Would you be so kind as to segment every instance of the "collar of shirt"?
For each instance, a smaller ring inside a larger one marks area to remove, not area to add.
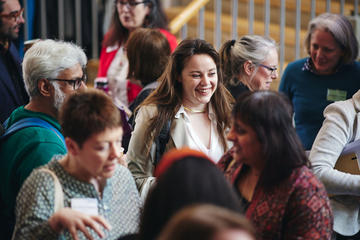
[[[313,63],[310,57],[308,57],[305,62],[302,68],[302,71],[308,71],[312,73],[317,74]],[[337,70],[333,73],[339,72],[341,68],[341,66],[339,66],[335,69]]]
[[[180,109],[178,111],[175,115],[175,118],[179,119],[182,113],[183,115],[185,120],[188,122],[191,120],[189,120],[189,116],[186,112],[183,105],[181,105]],[[217,121],[216,120],[216,116],[213,108],[211,103],[209,103],[208,106],[208,116],[211,122]]]
[[[314,73],[315,73],[312,62],[310,57],[308,58],[307,58],[302,68],[302,71],[308,71]]]
[[[116,45],[108,46],[106,48],[106,53],[108,53],[119,49],[119,45],[118,44],[114,44]]]

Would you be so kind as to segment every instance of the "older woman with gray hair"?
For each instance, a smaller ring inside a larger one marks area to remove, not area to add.
[[[272,81],[278,77],[277,70],[278,60],[277,45],[273,39],[257,35],[245,35],[239,40],[230,40],[224,43],[220,51],[221,63],[221,67],[224,78],[225,85],[235,98],[243,91],[268,90]]]
[[[317,134],[321,127],[324,118],[322,113],[326,106],[336,101],[345,100],[351,98],[360,87],[360,64],[354,60],[358,57],[358,43],[351,24],[345,16],[329,13],[325,13],[316,17],[309,23],[308,32],[305,42],[305,47],[309,57],[290,63],[284,72],[280,85],[279,90],[287,95],[292,102],[294,109],[294,117],[296,130],[303,144],[305,150],[310,150]]]

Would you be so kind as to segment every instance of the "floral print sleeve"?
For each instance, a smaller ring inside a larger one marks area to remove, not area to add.
[[[327,194],[324,188],[314,175],[304,174],[300,181],[302,181],[290,197],[285,211],[286,213],[284,220],[285,225],[283,229],[283,238],[291,240],[292,239],[331,239],[332,231],[333,219],[329,201]]]

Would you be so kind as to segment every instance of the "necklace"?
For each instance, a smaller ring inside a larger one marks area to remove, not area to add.
[[[188,108],[184,106],[184,109],[190,112],[195,113],[204,113],[207,111],[205,110],[196,110],[189,108]]]

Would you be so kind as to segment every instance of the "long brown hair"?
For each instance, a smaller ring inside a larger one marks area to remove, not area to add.
[[[155,138],[159,135],[160,131],[164,125],[169,119],[173,119],[182,104],[182,84],[178,81],[187,62],[193,55],[200,54],[205,54],[210,56],[216,64],[218,77],[218,85],[211,99],[212,106],[213,106],[217,121],[217,131],[220,137],[221,143],[224,149],[227,150],[226,139],[224,129],[230,127],[231,104],[235,101],[224,85],[220,69],[219,56],[213,46],[204,40],[198,39],[187,39],[182,41],[172,54],[169,62],[164,72],[158,80],[159,82],[159,86],[144,101],[139,107],[146,105],[157,105],[157,113],[150,121],[149,127],[145,133],[145,144],[148,155],[150,150],[151,144]]]
[[[127,50],[126,52],[129,63],[129,67],[128,78],[134,78],[141,81],[142,85],[145,86],[150,83],[156,81],[161,75],[165,69],[167,63],[170,55],[171,51],[169,43],[167,39],[161,32],[156,29],[143,28],[139,28],[132,32],[126,44]]]
[[[121,22],[119,18],[119,14],[117,10],[117,0],[115,0],[114,9],[110,26],[109,30],[106,34],[103,41],[102,45],[103,47],[112,46],[116,44],[120,45],[125,43],[130,35],[129,30],[124,27]],[[157,0],[148,0],[144,2],[150,9],[149,14],[145,18],[142,27],[147,28],[159,28],[167,30],[168,28],[168,21],[164,12],[162,8],[161,1]]]

